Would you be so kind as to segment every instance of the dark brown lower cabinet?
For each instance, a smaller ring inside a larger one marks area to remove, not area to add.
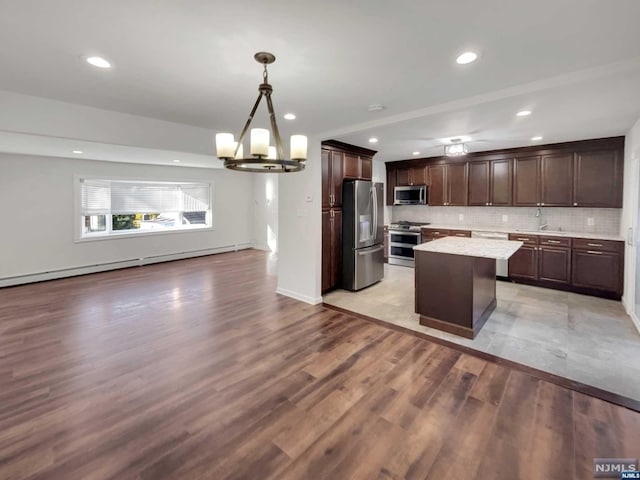
[[[538,247],[538,279],[542,281],[563,284],[569,284],[571,279],[570,275],[571,265],[571,250],[568,248],[547,246],[543,246]]]
[[[621,255],[618,253],[593,250],[574,250],[572,256],[572,282],[573,286],[582,288],[602,290],[618,293],[622,293],[622,266]]]
[[[508,269],[509,277],[536,280],[538,277],[538,246],[525,244],[515,253],[509,258],[509,262]]]
[[[559,237],[523,234],[509,234],[510,240],[523,241],[523,245],[509,260],[509,276],[513,281],[601,296],[618,299],[622,296],[623,280],[623,268],[624,243],[620,241]]]
[[[342,274],[342,209],[322,210],[322,293],[340,286]]]

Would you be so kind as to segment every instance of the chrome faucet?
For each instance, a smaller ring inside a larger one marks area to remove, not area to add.
[[[547,222],[543,224],[541,209],[539,208],[538,207],[535,216],[536,217],[538,218],[539,223],[538,230],[542,231],[549,227],[548,226]]]

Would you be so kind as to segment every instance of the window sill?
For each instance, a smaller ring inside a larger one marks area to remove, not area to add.
[[[80,243],[120,239],[127,239],[152,236],[190,233],[203,232],[210,232],[216,229],[213,226],[209,227],[190,228],[171,230],[140,231],[105,234],[92,236],[76,236],[73,243]]]

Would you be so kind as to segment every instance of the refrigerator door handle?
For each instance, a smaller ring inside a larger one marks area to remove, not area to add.
[[[377,223],[377,204],[375,184],[372,184],[371,190],[372,206],[372,216],[371,231],[371,235],[375,242]]]
[[[360,256],[368,255],[374,253],[375,253],[384,249],[384,245],[380,245],[374,248],[360,249],[362,250],[357,251],[357,255]]]

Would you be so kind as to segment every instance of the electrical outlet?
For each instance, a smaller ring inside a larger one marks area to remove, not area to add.
[[[506,222],[504,223],[508,222],[508,215],[502,215],[502,222]]]
[[[592,217],[588,217],[587,220],[587,225],[590,226],[594,226],[595,224],[595,219]]]
[[[459,214],[458,217],[460,222],[464,221],[464,216],[463,214]]]

